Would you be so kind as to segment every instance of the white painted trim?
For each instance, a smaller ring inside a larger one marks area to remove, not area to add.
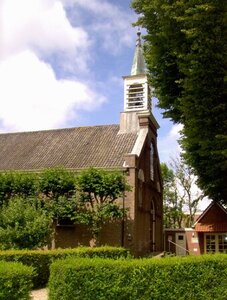
[[[166,232],[171,231],[176,232],[174,231],[179,232],[177,231],[181,232],[192,231],[190,232],[196,231],[192,228],[164,228],[165,233]]]
[[[139,130],[139,133],[137,139],[133,148],[131,154],[134,154],[138,156],[139,157],[141,153],[143,147],[147,136],[148,134],[148,128],[143,128]]]
[[[215,237],[215,253],[219,252],[220,248],[219,250],[219,238],[218,240],[219,235],[226,235],[227,233],[223,232],[207,232],[205,233],[204,234],[204,253],[206,253],[206,254],[210,252],[208,251],[207,250],[207,238],[205,238],[209,235],[214,235]]]

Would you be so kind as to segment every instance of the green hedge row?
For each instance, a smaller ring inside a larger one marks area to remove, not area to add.
[[[164,299],[173,300],[215,300],[227,300],[227,254],[219,255],[210,256],[190,257],[181,258],[177,257],[155,259],[115,260],[91,259],[69,259],[54,262],[51,267],[51,273],[49,283],[49,292],[50,300],[83,300],[111,300],[115,299],[122,300],[160,300]]]
[[[129,257],[129,251],[123,248],[104,246],[106,247],[97,247],[93,248],[89,247],[80,247],[73,249],[67,249],[45,250],[14,250],[0,251],[0,260],[22,262],[24,265],[33,266],[37,274],[33,281],[35,288],[43,287],[47,284],[49,277],[50,271],[50,267],[51,263],[57,259],[63,259],[67,257],[96,257],[116,259],[122,257]]]
[[[32,279],[34,275],[32,267],[25,266],[21,263],[9,262],[0,261],[0,300],[26,300],[30,299],[29,296],[30,292],[32,288]]]

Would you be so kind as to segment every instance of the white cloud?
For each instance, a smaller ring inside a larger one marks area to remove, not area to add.
[[[129,31],[129,24],[133,21],[132,16],[119,9],[116,5],[106,1],[88,0],[31,0],[0,0],[0,101],[1,106],[0,115],[0,131],[36,130],[60,127],[70,125],[76,117],[80,118],[81,110],[93,110],[106,100],[97,91],[100,85],[91,81],[94,76],[89,64],[93,56],[93,48],[98,40],[99,46],[109,50],[113,54],[124,46],[131,46],[136,37]],[[83,11],[86,11],[84,20],[91,15],[92,23],[86,24],[81,27],[84,22],[77,22],[76,16],[84,17]],[[66,74],[70,75],[73,80],[63,79]],[[69,17],[69,10],[74,18],[74,23]],[[86,74],[87,82],[81,79]],[[70,5],[74,5],[72,10]]]
[[[174,138],[179,139],[180,137],[180,132],[183,128],[183,125],[181,124],[177,124],[173,126],[172,127],[169,133],[170,139],[171,137]]]
[[[86,33],[79,28],[74,28],[70,25],[61,2],[57,1],[39,0],[22,0],[18,1],[14,0],[5,0],[3,6],[3,22],[5,45],[7,52],[16,48],[15,50],[27,48],[29,46],[37,47],[44,51],[68,50],[72,48],[76,45],[78,47],[86,43]]]
[[[173,157],[175,157],[181,152],[181,148],[177,141],[180,137],[180,132],[182,129],[182,125],[180,124],[175,124],[177,125],[173,125],[167,134],[159,138],[158,144],[159,154],[161,162],[165,162],[168,163],[170,159],[171,155]]]
[[[53,0],[3,0],[1,16],[3,29],[2,40],[1,58],[5,58],[10,55],[14,55],[20,51],[30,49],[40,56],[49,56],[54,53],[60,53],[64,59],[68,58],[71,62],[77,65],[77,69],[86,69],[86,60],[88,60],[88,50],[90,45],[90,41],[86,31],[78,27],[72,27],[66,15],[66,13],[61,1]]]
[[[53,59],[57,57],[60,68],[74,68],[79,75],[83,71],[88,69],[88,63],[90,52],[90,40],[86,31],[82,28],[72,26],[67,17],[65,10],[61,1],[55,0],[1,0],[1,6],[0,17],[1,23],[0,30],[0,40],[1,44],[0,55],[0,101],[1,105],[0,116],[0,131],[13,131],[46,129],[67,126],[72,120],[76,118],[81,110],[90,110],[94,109],[106,100],[98,93],[93,85],[82,81],[82,79],[72,80],[61,80],[57,79],[52,66],[47,62],[47,58]]]
[[[118,53],[124,47],[131,47],[135,41],[135,36],[133,33],[134,29],[129,25],[136,21],[137,17],[133,10],[131,14],[127,13],[116,5],[104,0],[62,0],[62,1],[66,7],[70,6],[75,8],[74,11],[74,15],[75,19],[78,14],[79,9],[83,9],[91,13],[93,17],[89,22],[90,22],[88,30],[98,36],[102,42],[98,45],[109,51],[113,54]]]
[[[81,109],[87,109],[87,107],[95,108],[103,102],[104,98],[100,96],[83,83],[67,80],[56,80],[54,73],[50,66],[40,60],[30,51],[25,51],[9,58],[0,64],[0,78],[1,86],[0,90],[1,108],[0,115],[2,131],[27,130],[47,129],[55,127],[64,126],[70,119],[75,118],[76,112]]]

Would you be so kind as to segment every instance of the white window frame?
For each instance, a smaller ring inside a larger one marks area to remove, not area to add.
[[[219,236],[225,236],[226,239],[227,237],[227,233],[215,233],[209,232],[211,233],[205,233],[204,236],[204,252],[207,253],[211,253],[220,252],[219,245]],[[208,251],[207,246],[208,248],[207,241],[207,237],[209,236],[214,236],[214,240],[215,250],[213,251]],[[227,248],[225,251],[221,251],[221,253],[227,253]],[[227,244],[227,239],[226,242]]]

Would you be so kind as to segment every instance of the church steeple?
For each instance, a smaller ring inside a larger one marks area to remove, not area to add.
[[[131,71],[131,75],[123,77],[124,81],[124,111],[151,111],[151,104],[150,89],[148,85],[146,72],[146,68],[141,40],[141,33],[138,29],[137,34],[136,47],[132,66]]]
[[[141,39],[141,33],[139,29],[137,33],[136,47],[131,70],[131,74],[127,76],[123,76],[124,84],[124,110],[121,114],[120,121],[120,133],[129,132],[138,132],[140,129],[140,121],[145,117],[152,121],[155,127],[158,128],[158,125],[152,114],[151,109],[151,90],[148,83],[148,79],[146,73],[146,66],[143,54],[143,49]]]
[[[142,46],[141,39],[141,33],[139,29],[138,28],[137,34],[136,47],[133,62],[131,70],[131,75],[135,75],[144,74],[146,73],[146,67],[144,59]]]

